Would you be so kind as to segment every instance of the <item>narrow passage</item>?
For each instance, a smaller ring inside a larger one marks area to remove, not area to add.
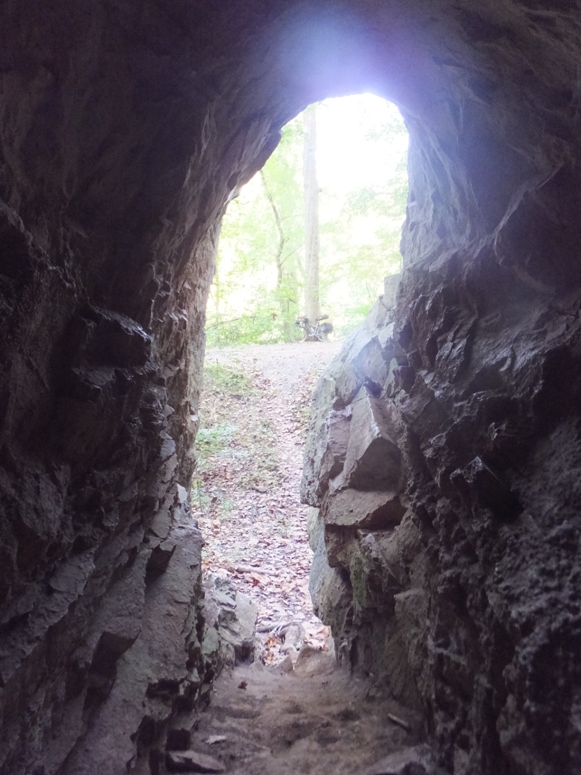
[[[371,682],[336,666],[329,630],[314,616],[308,590],[308,575],[312,555],[306,532],[307,509],[298,502],[303,450],[311,394],[320,373],[340,348],[339,342],[241,347],[208,351],[198,447],[199,467],[194,496],[194,511],[205,538],[204,565],[207,581],[217,576],[231,580],[238,591],[248,595],[258,609],[255,662],[225,671],[217,681],[209,708],[202,715],[190,741],[193,751],[171,754],[175,771],[224,772],[242,775],[418,775],[435,773],[428,750],[421,742],[421,721],[417,714],[395,702],[387,687],[372,686]]]

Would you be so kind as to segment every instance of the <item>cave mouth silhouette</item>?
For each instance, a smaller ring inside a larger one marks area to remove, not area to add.
[[[2,305],[0,404],[2,410],[0,598],[2,602],[0,728],[0,775],[74,775],[162,766],[172,720],[206,698],[213,671],[200,642],[205,628],[198,574],[201,538],[187,518],[204,342],[205,307],[224,204],[265,162],[278,142],[280,128],[311,102],[369,90],[397,104],[408,125],[410,194],[402,241],[404,265],[391,338],[397,375],[392,402],[411,521],[397,575],[375,579],[391,603],[357,632],[356,662],[390,666],[391,647],[404,649],[402,693],[413,687],[444,767],[458,775],[518,772],[574,775],[581,748],[576,712],[579,703],[578,506],[580,220],[578,67],[581,51],[577,5],[521,2],[442,0],[437,9],[415,0],[292,3],[226,0],[219,4],[109,1],[102,5],[63,0],[56,6],[10,0],[0,5],[0,27],[3,31],[0,214]],[[176,588],[180,602],[166,615]],[[393,640],[384,638],[388,615]]]

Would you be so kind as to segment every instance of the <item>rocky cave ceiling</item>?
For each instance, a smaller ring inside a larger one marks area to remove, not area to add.
[[[451,773],[578,773],[581,633],[579,547],[580,266],[581,6],[574,0],[432,0],[327,2],[134,0],[5,0],[0,6],[0,280],[2,433],[0,455],[0,773],[30,775],[104,773],[149,772],[149,751],[159,745],[171,714],[194,707],[212,674],[200,648],[199,534],[187,519],[206,299],[221,215],[230,192],[257,171],[276,145],[280,127],[308,103],[329,96],[370,89],[398,104],[410,129],[410,199],[402,243],[405,265],[389,353],[398,362],[387,403],[397,415],[398,441],[406,471],[404,494],[421,562],[401,588],[418,607],[404,611],[393,637],[407,638],[408,672],[443,764]],[[184,602],[183,618],[161,633],[162,592],[179,583]],[[383,647],[362,627],[361,659],[381,660]],[[107,735],[117,735],[113,760]]]

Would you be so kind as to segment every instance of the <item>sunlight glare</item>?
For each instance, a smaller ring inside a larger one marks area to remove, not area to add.
[[[380,185],[394,174],[398,160],[407,153],[408,137],[406,132],[399,134],[392,143],[378,143],[371,138],[383,127],[402,122],[402,118],[396,106],[374,95],[365,94],[328,99],[319,104],[317,116],[318,145],[317,154],[317,173],[321,187],[332,189],[339,194],[365,186]]]
[[[316,105],[317,143],[316,175],[318,188],[320,285],[321,311],[329,314],[339,336],[360,323],[383,291],[383,277],[401,271],[400,237],[406,209],[408,134],[397,106],[369,93],[339,98],[330,98]],[[296,315],[304,314],[304,174],[303,165],[305,118],[302,113],[286,125],[281,143],[261,171],[250,180],[230,204],[222,225],[216,272],[208,306],[208,331],[211,342],[258,341],[280,341],[283,319],[287,338]]]

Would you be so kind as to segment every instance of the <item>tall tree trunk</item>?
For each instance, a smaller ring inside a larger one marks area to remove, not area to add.
[[[261,170],[261,177],[265,193],[272,210],[278,234],[278,243],[275,257],[277,272],[277,293],[283,325],[283,333],[284,341],[289,342],[293,341],[292,330],[293,332],[291,304],[292,300],[289,295],[291,286],[296,289],[297,281],[293,267],[289,261],[290,255],[284,256],[284,249],[287,241],[284,232],[281,215],[268,184],[263,170]]]
[[[316,168],[316,105],[311,105],[305,112],[304,167],[305,221],[305,313],[313,324],[320,314],[319,285],[319,191]]]
[[[220,279],[218,263],[216,265],[213,281],[214,289],[214,313],[216,318],[216,322],[220,320],[220,313],[221,291]]]

